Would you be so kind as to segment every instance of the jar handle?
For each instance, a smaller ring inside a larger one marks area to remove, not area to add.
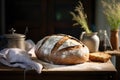
[[[80,40],[82,40],[84,35],[86,32],[82,32],[80,36]]]

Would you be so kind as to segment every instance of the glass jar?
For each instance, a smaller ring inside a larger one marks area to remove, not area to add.
[[[104,51],[108,49],[112,50],[113,49],[109,38],[107,34],[107,31],[105,30],[99,30],[98,37],[99,35],[100,40],[99,51]]]
[[[105,51],[107,47],[106,41],[106,37],[107,33],[106,30],[99,30],[98,37],[99,35],[100,42],[99,47],[99,51]]]

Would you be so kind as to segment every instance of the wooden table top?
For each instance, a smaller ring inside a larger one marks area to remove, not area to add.
[[[110,60],[109,61],[104,63],[96,62],[87,62],[80,64],[66,66],[64,65],[58,66],[60,65],[53,65],[47,63],[42,65],[45,65],[45,69],[42,70],[45,71],[116,71],[116,70],[114,66]]]
[[[56,71],[68,71],[66,72],[71,71],[76,71],[76,72],[80,71],[78,72],[83,71],[81,72],[86,71],[106,71],[110,72],[108,71],[115,72],[116,72],[116,69],[110,60],[109,61],[104,63],[96,62],[86,62],[81,64],[71,65],[67,66],[69,65],[55,65],[44,62],[38,60],[37,62],[41,62],[39,63],[43,64],[44,68],[43,68],[42,72],[46,72],[47,70],[47,72]],[[0,65],[0,71],[22,71],[25,69],[17,68],[9,67],[2,65]]]

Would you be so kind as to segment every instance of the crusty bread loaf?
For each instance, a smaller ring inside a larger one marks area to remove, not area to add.
[[[100,62],[107,62],[111,57],[112,56],[107,53],[101,52],[94,52],[96,53],[91,53],[89,54],[89,58],[91,61]]]
[[[53,35],[44,37],[44,38],[39,41],[38,42],[36,45],[36,47],[35,52],[38,59],[46,61],[51,63],[58,64],[74,64],[83,63],[89,60],[89,49],[81,42],[77,39],[71,36],[62,34],[56,34],[58,35]]]

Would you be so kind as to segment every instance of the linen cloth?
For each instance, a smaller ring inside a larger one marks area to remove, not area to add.
[[[5,65],[11,67],[17,67],[24,68],[26,70],[30,70],[34,69],[35,70],[39,73],[41,73],[43,66],[43,65],[33,60],[32,60],[30,55],[35,55],[34,50],[34,46],[35,46],[32,42],[32,45],[30,40],[28,40],[27,42],[26,40],[27,46],[27,50],[23,50],[18,48],[4,48],[4,49],[0,51],[0,62]]]

